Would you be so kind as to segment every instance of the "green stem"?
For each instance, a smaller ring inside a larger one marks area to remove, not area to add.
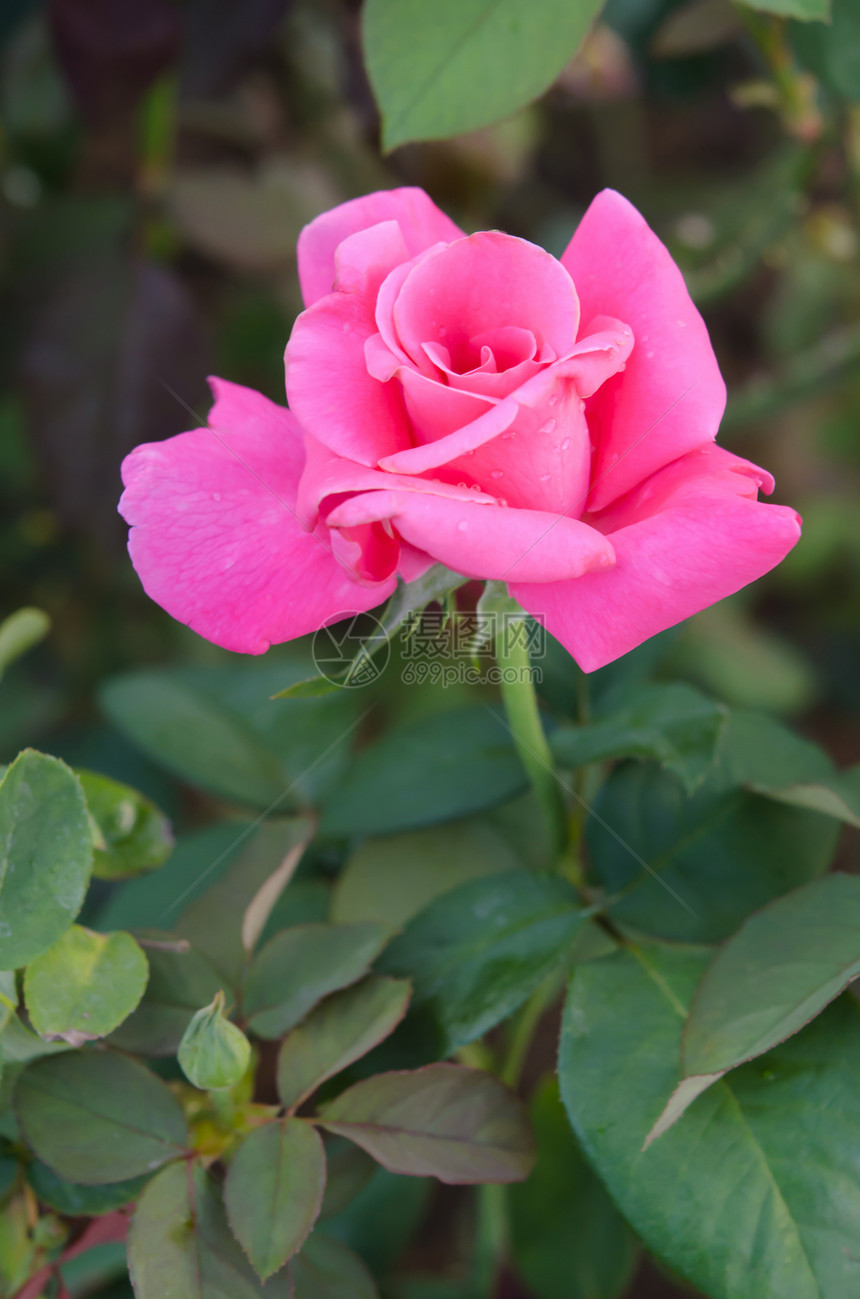
[[[471,1291],[481,1299],[494,1299],[507,1250],[508,1235],[507,1188],[504,1184],[483,1184],[477,1188],[478,1206],[476,1243]]]
[[[559,989],[560,979],[558,974],[553,974],[540,985],[522,1007],[512,1021],[508,1049],[499,1076],[509,1087],[516,1089],[519,1085],[522,1073],[536,1032],[544,1013]]]
[[[565,849],[568,833],[566,811],[561,789],[556,777],[553,759],[542,725],[532,675],[532,669],[526,635],[512,635],[509,622],[496,636],[496,659],[501,672],[501,690],[510,727],[521,759],[549,824],[555,855],[560,856]]]

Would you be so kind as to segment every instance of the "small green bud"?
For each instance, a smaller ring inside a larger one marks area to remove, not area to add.
[[[211,1004],[195,1013],[184,1033],[178,1052],[179,1063],[189,1081],[198,1088],[205,1090],[230,1088],[241,1080],[249,1065],[251,1053],[250,1044],[242,1031],[228,1020],[224,1013],[225,1000],[223,991],[219,991]]]

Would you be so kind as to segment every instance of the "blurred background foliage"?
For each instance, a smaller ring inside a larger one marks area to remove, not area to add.
[[[181,835],[223,817],[224,804],[155,766],[117,730],[99,702],[98,685],[114,673],[155,664],[196,665],[199,676],[238,661],[176,625],[144,596],[124,550],[124,527],[116,512],[121,458],[134,446],[205,422],[210,371],[283,399],[283,349],[300,303],[294,253],[298,230],[316,213],[354,195],[398,184],[420,184],[467,229],[500,227],[560,253],[594,192],[610,184],[637,204],[672,249],[705,316],[731,393],[721,441],[776,473],[778,500],[800,508],[806,527],[798,549],[768,578],[655,642],[665,673],[689,679],[729,702],[768,708],[825,744],[840,765],[857,760],[860,728],[860,510],[856,507],[860,458],[860,25],[856,0],[836,0],[833,25],[786,22],[715,0],[610,0],[582,49],[542,100],[499,125],[443,142],[408,145],[382,156],[379,119],[362,62],[358,5],[350,0],[45,0],[4,0],[0,13],[0,547],[4,614],[26,603],[49,613],[53,633],[9,670],[0,687],[0,762],[27,743],[131,783],[158,800]],[[350,1228],[371,1260],[387,1267],[408,1249],[417,1268],[447,1263],[457,1250],[454,1210],[426,1214],[424,1183],[393,1192],[383,1177]],[[468,691],[396,687],[394,672],[385,699],[388,719],[402,721],[467,702]],[[274,651],[239,704],[262,715],[269,694],[300,674],[291,651]],[[675,1293],[666,1280],[648,1272],[634,1292],[640,1298]],[[552,1143],[557,1101],[542,1095],[539,1128]],[[94,1293],[104,1277],[75,1282],[74,1295]],[[297,773],[324,743],[291,755]],[[612,1245],[620,1267],[626,1246]]]

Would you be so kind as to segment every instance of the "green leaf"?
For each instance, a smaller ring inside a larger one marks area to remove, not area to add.
[[[25,964],[47,950],[74,921],[82,905],[92,867],[93,849],[87,810],[79,780],[61,760],[26,749],[9,767],[0,785],[0,968],[11,969]]]
[[[834,773],[834,767],[826,753],[811,741],[801,737],[769,715],[750,709],[731,709],[719,756],[722,778],[727,785],[742,785],[758,791],[779,789],[798,784],[826,780]]]
[[[244,912],[241,929],[242,946],[247,953],[253,952],[272,915],[284,891],[292,879],[309,842],[305,840],[300,842],[290,849],[276,869],[270,874],[255,893]]]
[[[357,1083],[324,1107],[319,1121],[328,1130],[356,1142],[389,1171],[414,1176],[434,1176],[449,1184],[519,1181],[528,1176],[535,1159],[534,1141],[524,1107],[516,1095],[490,1074],[442,1062],[417,1070],[380,1074]]]
[[[697,1095],[732,1068],[761,1055],[798,1031],[860,975],[860,878],[832,873],[779,899],[751,917],[718,953],[693,998],[682,1044],[682,1079],[651,1134],[651,1140],[665,1132]]]
[[[4,1140],[0,1144],[0,1201],[4,1200],[18,1181],[20,1166],[18,1157],[11,1143]]]
[[[46,1039],[60,1038],[77,1047],[87,1040],[105,1036],[118,1027],[132,1012],[141,1000],[149,977],[147,959],[131,935],[121,932],[105,936],[74,924],[56,944],[27,967],[24,985],[26,1006],[33,1026]]]
[[[678,778],[650,764],[626,764],[614,771],[601,790],[585,832],[591,860],[610,895],[620,894],[611,911],[616,920],[640,930],[673,939],[712,942],[728,937],[748,914],[775,898],[823,873],[831,863],[840,828],[820,815],[783,805],[736,788],[721,788],[711,780],[692,797],[686,797]]]
[[[175,923],[177,932],[188,938],[195,949],[202,953],[228,984],[236,984],[248,958],[243,939],[243,923],[249,906],[280,864],[298,845],[306,843],[313,832],[313,825],[308,817],[267,819],[251,836],[243,836],[242,827],[236,830],[236,839],[244,838],[241,853],[211,887],[182,911],[181,905],[167,915],[168,920],[175,914],[180,917]],[[203,865],[202,874],[219,861],[217,855]]]
[[[571,767],[627,757],[655,760],[677,775],[688,792],[694,792],[702,783],[713,764],[716,748],[726,723],[728,710],[690,686],[677,683],[646,685],[627,699],[621,708],[587,725],[560,728],[551,735],[551,748],[559,764]]]
[[[87,806],[97,825],[104,841],[104,848],[97,848],[94,854],[93,874],[98,878],[119,879],[155,869],[163,864],[173,848],[173,839],[168,820],[151,801],[130,787],[93,772],[78,770]]]
[[[139,1062],[113,1052],[73,1052],[32,1064],[20,1076],[14,1097],[23,1136],[39,1158],[65,1179],[90,1184],[112,1183],[139,1176],[184,1153],[187,1135],[181,1106],[167,1086]]]
[[[0,622],[0,677],[11,664],[44,638],[50,629],[50,620],[44,612],[36,608],[26,607],[18,610]]]
[[[375,1275],[389,1275],[404,1256],[426,1216],[435,1188],[433,1180],[429,1178],[399,1176],[388,1172],[377,1164],[359,1147],[353,1148],[371,1164],[372,1174],[360,1191],[340,1213],[324,1226],[325,1231],[334,1235],[358,1254]],[[333,1139],[348,1148],[352,1143],[341,1138]],[[318,1228],[311,1240],[321,1236]],[[325,1200],[321,1216],[327,1211]],[[330,1159],[329,1185],[332,1176]]]
[[[284,778],[282,793],[289,788],[289,797],[283,798],[278,810],[288,811],[292,802],[305,806],[319,804],[322,794],[345,766],[357,732],[356,723],[367,706],[360,690],[338,690],[328,697],[273,701],[272,695],[283,686],[285,678],[305,676],[312,665],[308,641],[270,650],[262,659],[240,659],[226,667],[187,669],[186,678],[248,722],[270,749],[278,755]]]
[[[155,669],[127,674],[110,680],[101,690],[101,701],[110,719],[160,765],[181,777],[223,796],[254,806],[266,806],[284,795],[286,784],[278,756],[243,718],[213,696],[176,675]]]
[[[95,1186],[71,1182],[59,1176],[46,1164],[38,1160],[32,1160],[27,1167],[27,1180],[40,1201],[59,1213],[69,1217],[98,1216],[112,1212],[136,1199],[148,1180],[147,1175],[121,1182]]]
[[[291,1299],[292,1287],[285,1272],[264,1285],[259,1281],[230,1231],[218,1189],[211,1177],[196,1163],[186,1166],[183,1162],[164,1169],[146,1187],[132,1219],[128,1240],[129,1269],[136,1299]]]
[[[443,822],[490,807],[522,791],[528,782],[506,726],[485,707],[469,707],[435,714],[395,728],[358,755],[324,805],[321,831],[332,835],[377,834]]]
[[[97,915],[97,927],[102,930],[127,929],[158,929],[175,923],[199,897],[222,878],[241,851],[254,837],[251,824],[246,821],[222,821],[192,833],[179,835],[174,850],[166,863],[160,870],[118,883]]]
[[[391,1033],[406,1013],[411,991],[408,980],[371,977],[358,984],[326,998],[284,1040],[278,1058],[277,1081],[280,1098],[289,1109],[295,1109],[325,1080],[335,1075],[363,1056]]]
[[[178,1049],[178,1061],[186,1076],[193,1085],[203,1090],[230,1088],[238,1083],[247,1071],[251,1057],[251,1046],[243,1032],[228,1020],[224,1012],[225,997],[220,989],[211,1004],[197,1011],[188,1024]]]
[[[384,148],[392,149],[408,141],[444,138],[486,126],[517,111],[545,91],[577,50],[601,7],[600,0],[580,0],[575,4],[552,0],[528,7],[515,0],[440,0],[430,8],[416,0],[366,0],[363,16],[363,44],[367,69],[382,114]]]
[[[529,1108],[537,1140],[537,1162],[531,1177],[510,1189],[509,1200],[513,1256],[516,1267],[536,1299],[614,1299],[625,1291],[638,1258],[635,1240],[600,1181],[588,1165],[572,1133],[559,1094],[556,1078],[544,1079]]]
[[[740,785],[773,800],[825,814],[860,828],[860,767],[837,772],[828,755],[816,744],[799,736],[769,716],[750,710],[731,711],[720,749],[717,777],[727,785]]]
[[[361,1259],[338,1240],[317,1231],[310,1238],[305,1247],[289,1268],[294,1288],[295,1299],[378,1299],[378,1292],[371,1276]]]
[[[387,927],[376,924],[333,925],[317,923],[292,927],[277,935],[260,951],[248,975],[242,1006],[250,1028],[258,1037],[277,1038],[299,1023],[313,1006],[325,996],[353,984],[363,977],[384,945],[389,933]]]
[[[261,1279],[267,1279],[301,1248],[319,1213],[326,1181],[326,1162],[322,1139],[314,1128],[304,1120],[288,1117],[262,1126],[244,1138],[231,1159],[224,1188],[225,1205],[231,1228]]]
[[[0,1216],[0,1282],[6,1295],[16,1295],[37,1266],[38,1254],[32,1236],[32,1211],[23,1195],[19,1194],[12,1197]]]
[[[327,1174],[325,1191],[319,1217],[322,1221],[340,1214],[352,1203],[379,1170],[375,1163],[366,1152],[343,1138],[330,1137],[326,1143]]]
[[[272,694],[291,676],[300,678],[313,668],[306,644],[270,651],[264,659],[239,661],[228,664],[136,672],[112,679],[101,691],[102,704],[112,721],[155,761],[184,779],[229,799],[263,809],[274,803],[285,813],[294,805],[314,803],[346,762],[361,706],[360,692],[343,690],[328,697],[272,701]]]
[[[831,5],[831,0],[742,0],[745,4],[761,12],[776,14],[782,17],[799,19],[805,21],[817,20],[825,23],[830,19]]]
[[[121,1049],[157,1057],[174,1055],[193,1016],[201,1006],[208,1004],[223,986],[219,975],[203,957],[193,949],[175,950],[150,946],[147,950],[149,979],[143,998],[136,1010],[111,1036],[111,1042]]]
[[[0,1033],[0,1057],[4,1065],[15,1065],[28,1063],[32,1060],[69,1051],[70,1045],[64,1041],[47,1042],[25,1026],[17,1016],[13,1015],[7,1022]]]
[[[558,877],[516,870],[466,883],[436,899],[390,944],[382,963],[386,972],[414,979],[413,1008],[427,1007],[441,1031],[439,1054],[444,1055],[477,1038],[511,1014],[551,974],[563,964],[582,922],[577,896],[569,883]]]
[[[364,840],[351,856],[337,880],[332,900],[331,917],[333,921],[379,921],[398,929],[436,897],[473,878],[495,874],[520,865],[518,858],[500,831],[486,821],[475,818],[431,828]]]
[[[710,957],[708,952],[656,947],[628,950],[576,967],[564,1016],[559,1064],[562,1093],[571,1121],[590,1160],[623,1214],[652,1251],[714,1299],[760,1299],[764,1294],[802,1299],[854,1299],[860,1280],[860,1259],[854,1247],[860,1231],[860,1185],[856,1176],[860,1131],[860,1096],[856,1083],[860,1062],[860,1012],[851,997],[844,997],[784,1045],[724,1078],[697,1099],[670,1132],[642,1153],[643,1143],[678,1080],[679,1047],[686,1009]]]
[[[854,0],[832,0],[832,19],[830,24],[790,24],[788,29],[789,43],[800,60],[830,91],[855,103],[860,102],[860,12]]]
[[[837,772],[825,780],[776,788],[761,787],[759,791],[766,796],[790,805],[821,813],[860,828],[860,768],[856,767],[845,771]]]

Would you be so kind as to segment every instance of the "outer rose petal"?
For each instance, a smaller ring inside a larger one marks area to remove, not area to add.
[[[321,503],[328,497],[377,489],[388,490],[394,489],[444,495],[457,499],[495,503],[494,497],[436,480],[391,474],[359,465],[336,455],[313,438],[305,434],[305,446],[307,457],[297,494],[297,513],[304,524],[309,527],[316,526]]]
[[[298,316],[286,350],[286,382],[289,405],[304,429],[338,454],[371,467],[381,458],[411,446],[410,430],[399,385],[395,382],[381,383],[369,374],[365,358],[365,343],[377,330],[364,298],[352,293],[332,293]]]
[[[563,577],[570,578],[613,564],[613,547],[609,540],[582,522],[541,511],[512,509],[442,496],[396,491],[379,491],[356,496],[337,506],[327,517],[331,527],[353,527],[373,521],[391,519],[402,538],[443,564],[469,577],[551,583]]]
[[[310,534],[294,515],[297,486],[305,459],[301,431],[293,415],[252,390],[219,380],[211,381],[216,399],[208,427],[137,447],[123,462],[124,491],[119,510],[131,527],[129,551],[147,594],[175,618],[206,638],[232,651],[259,654],[277,643],[303,635],[347,612],[359,612],[375,607],[396,587],[395,579],[373,586],[355,584],[333,556],[324,527]]]
[[[452,241],[463,236],[463,232],[436,206],[421,188],[405,187],[388,191],[381,191],[349,201],[315,218],[299,235],[297,252],[299,276],[304,302],[307,307],[332,291],[335,277],[335,249],[347,237],[381,222],[393,220],[398,222],[411,258],[435,243]]]
[[[335,279],[333,291],[359,294],[367,300],[369,308],[373,310],[380,286],[393,269],[408,259],[408,251],[397,221],[386,221],[347,237],[335,250]]]
[[[725,404],[725,389],[704,322],[690,299],[679,267],[636,209],[616,191],[605,190],[593,200],[561,260],[574,280],[580,298],[584,323],[601,314],[615,317],[631,325],[636,343],[624,373],[606,382],[589,403],[587,415],[596,447],[589,509],[600,509],[662,466],[715,437]]]
[[[608,535],[616,552],[616,567],[604,573],[590,573],[577,580],[544,584],[511,583],[510,592],[532,615],[543,616],[546,626],[587,672],[600,668],[660,632],[751,583],[779,563],[800,538],[800,517],[790,508],[756,502],[751,464],[715,447],[692,453],[659,473],[611,510],[616,526]],[[659,513],[645,514],[645,510],[656,502]]]

